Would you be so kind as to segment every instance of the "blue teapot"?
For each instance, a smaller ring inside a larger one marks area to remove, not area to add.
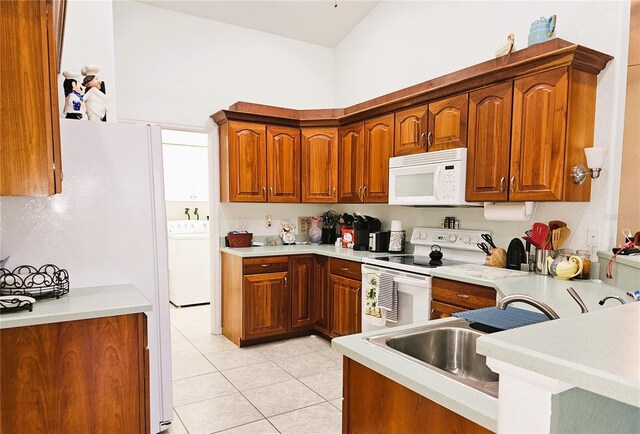
[[[551,17],[547,18],[542,17],[532,23],[528,37],[528,46],[530,46],[547,41],[555,37],[556,21],[556,15],[552,15]]]

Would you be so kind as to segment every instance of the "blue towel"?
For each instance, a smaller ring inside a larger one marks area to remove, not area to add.
[[[378,307],[386,310],[386,320],[392,322],[398,322],[397,297],[398,299],[397,290],[397,284],[394,280],[394,276],[386,273],[381,273],[380,275],[378,291],[378,301],[377,303]]]
[[[470,322],[482,324],[501,330],[505,330],[525,326],[549,320],[547,315],[509,306],[504,310],[499,309],[496,307],[492,307],[462,312],[453,313],[453,316],[463,318]]]

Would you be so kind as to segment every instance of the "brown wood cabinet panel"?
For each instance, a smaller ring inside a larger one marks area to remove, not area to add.
[[[243,328],[242,339],[252,339],[282,334],[288,332],[289,316],[289,299],[288,276],[287,272],[256,274],[244,276],[243,289]]]
[[[377,118],[365,122],[364,158],[363,167],[363,184],[362,191],[363,201],[369,203],[388,203],[388,182],[389,160],[393,153],[394,131],[394,115],[388,115]]]
[[[427,118],[427,106],[423,105],[405,110],[395,113],[395,135],[393,156],[397,156],[408,155],[426,152]]]
[[[314,302],[315,278],[315,270],[314,268],[315,260],[313,255],[303,255],[299,256],[290,256],[291,296],[291,329],[309,328],[314,326],[314,312],[313,308]]]
[[[233,202],[265,202],[267,198],[266,129],[264,125],[238,122],[229,122],[228,129],[229,188],[229,200]]]
[[[512,142],[510,176],[510,199],[515,201],[536,200],[562,200],[563,192],[564,157],[567,116],[568,72],[566,68],[558,68],[515,80],[514,87]]]
[[[242,260],[243,264],[243,274],[259,274],[277,272],[288,271],[289,261],[287,256],[273,256],[269,257],[259,257],[245,258]]]
[[[302,202],[325,203],[337,203],[338,169],[338,128],[302,128]]]
[[[336,258],[332,258],[329,260],[330,266],[330,273],[333,274],[351,279],[357,280],[361,280],[361,263],[353,261],[350,261]]]
[[[339,181],[338,186],[339,191],[338,196],[338,202],[344,202],[349,203],[358,202],[362,202],[363,198],[362,191],[363,187],[362,168],[364,157],[364,124],[360,122],[355,124],[344,126],[339,129],[339,151],[338,162],[339,166],[338,177]]]
[[[466,200],[470,202],[495,201],[506,201],[508,197],[509,168],[512,102],[512,82],[507,82],[469,93],[469,117],[466,190]]]
[[[462,94],[429,103],[428,110],[428,120],[427,147],[428,151],[435,151],[463,147],[467,147],[467,126],[468,104],[468,94]]]
[[[343,433],[348,434],[368,433],[439,434],[482,434],[491,432],[483,427],[434,402],[390,379],[350,359],[344,357],[343,388],[344,392],[343,413]]]
[[[221,314],[222,330],[222,334],[231,341],[239,346],[242,335],[242,331],[243,321],[242,317],[243,271],[243,258],[229,253],[221,252],[221,301],[222,309]]]
[[[61,162],[55,44],[55,36],[52,3],[44,0],[31,1],[0,1],[0,58],[0,74],[3,84],[0,94],[0,164],[0,195],[50,195],[61,192],[62,169]]]
[[[315,287],[314,290],[314,309],[315,329],[326,335],[330,334],[329,324],[330,322],[330,296],[329,273],[329,257],[323,256],[315,255],[314,278]]]
[[[432,280],[432,296],[433,300],[451,304],[468,309],[473,309],[496,306],[496,290],[492,288],[468,283],[434,277]]]
[[[144,328],[142,314],[135,314],[6,329],[0,333],[0,340],[3,350],[0,354],[0,388],[3,392],[0,402],[0,431],[8,433],[37,432],[57,434],[95,432],[109,433],[114,432],[140,433],[149,432],[145,422],[148,397],[145,393],[145,375],[141,376],[144,366]]]
[[[332,302],[331,313],[330,335],[334,337],[347,335],[361,332],[361,284],[360,280],[353,280],[331,274],[329,276]]]
[[[432,300],[431,305],[430,320],[451,317],[453,313],[462,312],[468,309],[457,306],[452,305],[434,300]]]
[[[301,162],[300,129],[294,128],[267,126],[267,146],[268,202],[300,202],[301,198],[300,164]]]

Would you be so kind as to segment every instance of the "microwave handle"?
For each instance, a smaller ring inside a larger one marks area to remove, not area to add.
[[[434,195],[435,197],[439,202],[440,198],[440,181],[442,166],[438,165],[435,172],[434,177]]]

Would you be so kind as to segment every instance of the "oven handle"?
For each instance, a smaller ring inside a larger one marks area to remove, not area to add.
[[[399,284],[404,284],[424,286],[428,287],[430,284],[430,277],[410,278],[402,276],[396,276],[395,278],[394,276],[394,281]]]

